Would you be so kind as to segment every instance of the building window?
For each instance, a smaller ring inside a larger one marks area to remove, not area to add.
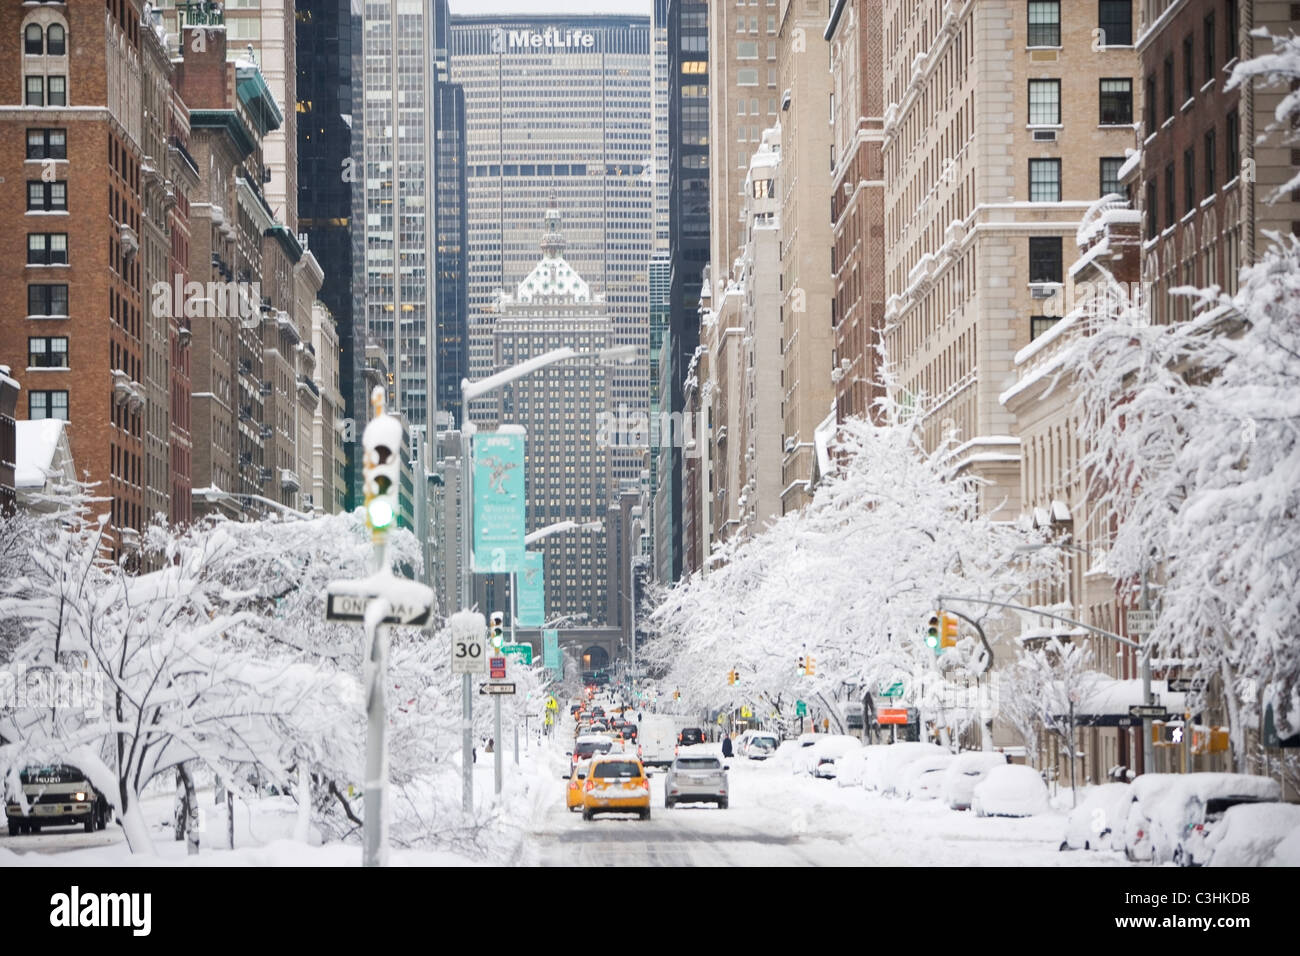
[[[1062,260],[1062,238],[1057,237],[1029,237],[1029,266],[1031,283],[1061,283],[1063,271]]]
[[[1125,160],[1121,157],[1103,157],[1100,161],[1100,195],[1104,196],[1112,194],[1125,195],[1126,191],[1119,178],[1119,171]]]
[[[29,55],[42,55],[44,51],[44,34],[40,24],[32,23],[25,28],[24,35],[24,54]]]
[[[46,78],[47,84],[47,105],[52,106],[66,106],[66,78],[62,76],[49,76]]]
[[[1166,228],[1173,226],[1177,219],[1176,211],[1175,188],[1175,166],[1171,163],[1165,167],[1165,218]]]
[[[28,286],[28,315],[45,317],[49,316],[64,317],[68,316],[68,284],[34,284]]]
[[[1030,159],[1029,163],[1030,185],[1030,202],[1059,202],[1061,198],[1061,161],[1057,159]]]
[[[1238,0],[1227,0],[1225,7],[1225,40],[1226,60],[1229,62],[1237,58],[1239,53],[1238,46],[1238,33],[1239,29],[1238,14]]]
[[[66,54],[66,34],[63,26],[56,23],[49,26],[47,33],[47,53],[52,56],[62,56]]]
[[[1060,81],[1055,79],[1048,80],[1029,80],[1029,125],[1060,125]]]
[[[1060,45],[1060,0],[1029,0],[1028,5],[1028,26],[1027,45],[1031,47]]]
[[[68,393],[65,389],[61,391],[32,391],[28,393],[29,404],[28,415],[29,420],[52,419],[68,420]]]
[[[32,265],[68,264],[67,233],[34,233],[28,235],[28,247],[27,264]]]
[[[758,59],[758,43],[755,41],[741,41],[737,43],[737,59]]]
[[[66,129],[28,129],[26,159],[66,159]]]
[[[1190,32],[1183,41],[1183,70],[1184,76],[1185,102],[1192,99],[1195,94],[1194,67],[1194,36]]]
[[[1099,100],[1100,104],[1100,125],[1127,125],[1132,123],[1132,80],[1125,78],[1102,78],[1100,82]]]
[[[1215,128],[1211,128],[1205,133],[1204,144],[1205,192],[1207,196],[1213,196],[1217,188],[1217,172],[1216,165],[1217,153]]]
[[[44,106],[44,77],[38,76],[28,76],[25,80],[25,105],[32,106]]]
[[[1232,109],[1226,119],[1226,133],[1227,163],[1225,174],[1230,180],[1237,177],[1240,172],[1239,138],[1240,132],[1238,110]]]
[[[1215,18],[1211,12],[1203,21],[1203,52],[1205,83],[1216,78],[1216,52]]]
[[[1156,103],[1157,90],[1155,73],[1147,75],[1146,84],[1145,109],[1145,136],[1152,136],[1157,130]]]
[[[1104,46],[1128,46],[1132,44],[1132,0],[1099,0],[1099,27],[1103,30],[1101,40]]]
[[[1164,118],[1167,120],[1173,117],[1175,111],[1174,70],[1174,58],[1170,56],[1164,60],[1163,68],[1164,78]]]
[[[771,193],[772,179],[757,179],[752,181],[752,194],[754,198],[771,198]]]
[[[1184,185],[1185,213],[1191,213],[1196,207],[1197,198],[1195,186],[1195,173],[1194,148],[1189,148],[1184,151]]]
[[[68,339],[64,337],[29,337],[29,347],[28,368],[68,368]]]
[[[737,85],[742,86],[758,86],[758,69],[739,69],[737,72]]]
[[[67,205],[66,182],[59,181],[47,182],[37,180],[27,182],[28,189],[27,206],[28,211],[67,211]]]
[[[1146,191],[1146,222],[1148,239],[1154,238],[1159,233],[1157,183],[1155,177],[1147,182]]]
[[[1058,321],[1058,317],[1038,316],[1031,316],[1030,327],[1030,334],[1031,340],[1035,339],[1052,327]]]

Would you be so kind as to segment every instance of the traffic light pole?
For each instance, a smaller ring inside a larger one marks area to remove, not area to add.
[[[365,668],[367,699],[367,736],[364,805],[364,829],[363,866],[383,866],[387,864],[386,825],[387,755],[386,744],[387,719],[385,690],[388,629],[381,623],[390,610],[390,603],[385,597],[377,597],[368,602],[365,615],[368,655]],[[386,549],[381,544],[377,550],[382,561]]]

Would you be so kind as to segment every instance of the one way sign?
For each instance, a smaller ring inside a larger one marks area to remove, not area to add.
[[[368,602],[379,595],[371,594],[327,593],[326,619],[363,622]],[[426,601],[406,599],[398,600],[390,597],[391,611],[383,618],[383,623],[401,625],[423,625],[428,622],[432,603],[432,593]]]

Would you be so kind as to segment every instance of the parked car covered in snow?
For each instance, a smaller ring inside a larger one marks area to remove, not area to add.
[[[1156,853],[1155,862],[1162,863],[1169,860],[1183,866],[1199,866],[1208,860],[1210,854],[1205,847],[1205,838],[1221,820],[1227,809],[1240,804],[1281,801],[1281,783],[1270,778],[1257,775],[1226,773],[1193,773],[1185,775],[1157,804],[1152,819]]]
[[[1029,816],[1049,811],[1049,794],[1038,770],[1028,766],[1009,764],[991,768],[985,779],[974,788],[971,807],[977,816],[1001,816],[1018,817]]]
[[[1275,802],[1250,802],[1235,805],[1226,809],[1221,818],[1206,834],[1197,861],[1211,867],[1252,867],[1268,865],[1293,867],[1300,865],[1300,805]]]
[[[778,736],[774,733],[766,731],[745,731],[741,736],[736,748],[736,755],[753,760],[764,760],[774,755],[780,744]]]
[[[882,752],[888,749],[887,745],[872,744],[864,746],[858,750],[850,752],[837,760],[836,765],[836,782],[839,787],[862,787],[867,770],[868,762],[872,759],[879,759]]]
[[[908,764],[925,756],[934,756],[946,754],[946,750],[938,745],[922,742],[904,742],[887,745],[883,753],[877,758],[869,759],[864,779],[864,785],[867,789],[876,790],[885,795],[894,793],[901,781],[903,771]]]
[[[1008,761],[1004,754],[981,751],[972,751],[958,754],[946,769],[941,794],[941,798],[949,808],[957,810],[966,810],[970,809],[974,789],[993,767],[1005,765]]]
[[[1133,861],[1152,860],[1152,826],[1150,815],[1153,807],[1167,791],[1177,783],[1181,775],[1162,773],[1147,773],[1137,777],[1130,786],[1130,806],[1124,820],[1122,845],[1126,859]]]
[[[1067,819],[1065,836],[1059,850],[1116,850],[1122,848],[1124,822],[1132,803],[1131,785],[1122,783],[1108,783],[1089,788]]]
[[[909,763],[903,772],[902,781],[898,789],[901,794],[912,799],[935,799],[940,796],[946,772],[956,758],[952,754],[944,754],[923,756]]]
[[[841,757],[861,749],[862,743],[858,738],[847,735],[822,735],[811,747],[806,748],[796,755],[796,763],[801,772],[807,772],[818,778],[833,779],[836,775],[836,763]]]

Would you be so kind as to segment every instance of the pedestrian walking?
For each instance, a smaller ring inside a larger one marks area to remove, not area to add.
[[[485,753],[494,753],[494,738],[489,738],[485,748]]]
[[[722,736],[722,754],[724,758],[731,758],[733,754],[733,748],[730,734],[724,732]]]

